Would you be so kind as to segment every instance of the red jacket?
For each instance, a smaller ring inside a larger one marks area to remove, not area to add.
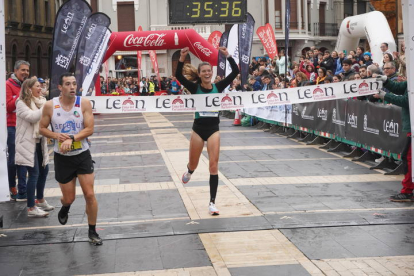
[[[7,124],[8,128],[10,126],[15,127],[16,125],[16,101],[20,95],[21,85],[11,78],[9,78],[6,82],[6,98],[7,120]]]

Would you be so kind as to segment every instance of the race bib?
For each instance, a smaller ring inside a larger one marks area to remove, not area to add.
[[[80,150],[82,149],[82,145],[81,141],[77,141],[73,142],[71,146],[71,150],[69,151],[75,151]],[[59,149],[61,146],[61,142],[58,143]]]
[[[218,117],[219,113],[219,111],[202,111],[204,112],[199,112],[199,116],[202,117]]]

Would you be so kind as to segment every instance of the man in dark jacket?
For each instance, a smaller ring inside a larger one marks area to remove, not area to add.
[[[350,80],[348,79],[355,75],[355,71],[353,70],[351,66],[352,66],[352,61],[349,59],[345,59],[342,63],[342,67],[344,71],[345,72],[341,73],[342,77],[342,80],[345,81]]]
[[[321,64],[320,63],[320,67],[322,67],[326,69],[326,71],[331,70],[333,72],[335,72],[335,67],[334,60],[331,56],[329,51],[327,49],[324,53],[323,60]]]
[[[385,76],[378,76],[377,79],[379,81],[383,81],[384,87],[392,93],[387,93],[384,91],[380,90],[378,94],[374,95],[376,98],[380,98],[388,102],[401,107],[402,114],[403,132],[407,133],[407,140],[402,155],[403,163],[405,166],[405,171],[406,173],[402,183],[403,188],[401,190],[399,194],[391,196],[390,200],[394,202],[410,202],[414,201],[413,194],[414,184],[412,181],[412,166],[411,149],[412,151],[411,142],[411,134],[410,115],[408,93],[407,86],[407,82],[395,82],[390,80]]]

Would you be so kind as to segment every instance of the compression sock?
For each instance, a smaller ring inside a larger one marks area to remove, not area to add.
[[[67,214],[68,213],[71,206],[71,205],[66,206],[62,205],[61,210],[63,212]]]
[[[89,223],[89,232],[96,232],[96,225],[90,225]]]
[[[210,202],[215,203],[216,195],[217,195],[218,183],[218,175],[210,175],[210,182],[209,180],[210,188]]]
[[[189,169],[188,165],[187,164],[188,173],[193,174],[194,173],[194,169],[193,171]]]

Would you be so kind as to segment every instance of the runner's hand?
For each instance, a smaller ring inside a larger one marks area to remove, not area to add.
[[[61,142],[61,143],[67,140],[67,139],[71,139],[70,138],[68,134],[61,133],[58,133],[56,138],[55,139],[59,141],[57,142]]]
[[[62,154],[66,153],[71,150],[72,140],[70,139],[65,140],[63,143],[61,143],[60,149],[59,149]]]
[[[229,55],[229,53],[226,47],[219,47],[219,51],[226,57],[230,56]]]
[[[180,60],[180,62],[184,62],[189,52],[189,47],[184,47],[186,48],[181,49],[180,54],[179,62]]]

